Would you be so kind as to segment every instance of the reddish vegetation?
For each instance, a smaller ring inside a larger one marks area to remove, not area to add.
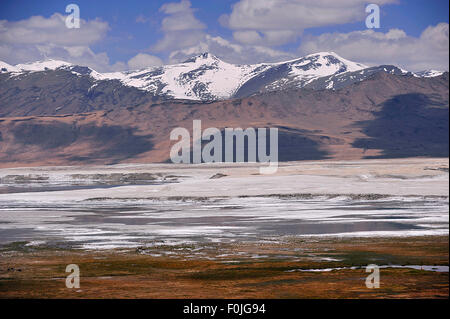
[[[422,237],[397,239],[367,239],[302,241],[272,246],[250,245],[233,247],[238,251],[268,254],[288,248],[294,254],[294,248],[301,249],[307,256],[340,258],[342,261],[328,262],[308,258],[279,260],[279,258],[247,259],[235,256],[231,257],[234,263],[219,261],[185,259],[181,256],[173,257],[154,257],[133,252],[88,252],[39,250],[30,252],[4,252],[0,262],[0,298],[448,298],[448,273],[442,273],[410,269],[380,269],[380,289],[368,289],[365,284],[366,272],[362,269],[325,272],[288,272],[294,269],[311,269],[357,265],[365,266],[370,261],[376,260],[382,263],[448,265],[448,237]],[[66,289],[65,284],[65,266],[73,263],[80,267],[80,289]]]

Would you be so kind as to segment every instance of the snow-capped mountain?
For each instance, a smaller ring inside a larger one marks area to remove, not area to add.
[[[13,72],[19,72],[22,71],[18,68],[2,61],[0,61],[0,73]]]
[[[150,68],[137,71],[122,73],[103,74],[97,77],[99,79],[119,79],[124,85],[135,87],[152,93],[158,95],[162,95],[178,99],[205,100],[211,100],[226,99],[232,97],[237,90],[247,81],[269,67],[265,65],[235,65],[227,63],[208,53],[205,53],[178,64],[154,68]]]
[[[434,77],[442,75],[445,72],[434,70],[425,70],[427,71],[423,71],[414,73],[415,76],[420,77]]]
[[[67,62],[56,60],[44,60],[46,61],[41,61],[30,63],[21,64],[17,64],[15,67],[20,70],[23,71],[30,71],[35,72],[51,70],[55,70],[59,68],[70,67],[72,66],[72,64]]]
[[[434,71],[426,71],[413,74],[393,66],[368,67],[362,64],[347,60],[332,52],[321,52],[290,61],[275,63],[263,63],[251,65],[236,65],[225,62],[210,53],[205,53],[191,58],[182,63],[157,67],[151,67],[136,71],[105,73],[100,73],[87,67],[78,66],[63,61],[49,60],[17,65],[13,66],[0,61],[0,73],[9,73],[12,77],[29,75],[38,72],[63,70],[79,77],[88,76],[93,82],[91,89],[104,81],[117,80],[125,86],[135,88],[153,95],[173,99],[182,99],[208,101],[248,96],[259,92],[276,91],[289,88],[338,89],[352,83],[363,80],[377,72],[384,72],[399,75],[413,75],[417,77],[432,77],[440,75],[444,72]]]
[[[237,97],[248,96],[256,92],[275,91],[290,88],[299,88],[303,87],[317,79],[338,74],[344,74],[349,72],[353,72],[367,68],[367,66],[344,59],[333,52],[320,52],[322,53],[313,54],[297,59],[285,62],[269,64],[261,64],[266,67],[260,70],[256,75],[249,80],[237,90],[234,96]]]
[[[356,71],[351,71],[343,73],[338,73],[323,77],[318,78],[304,85],[303,87],[316,90],[327,89],[339,89],[355,83],[363,81],[373,75],[377,73],[383,72],[389,74],[402,76],[407,75],[412,75],[413,73],[404,70],[392,65],[380,65],[382,66],[371,67],[363,69]]]

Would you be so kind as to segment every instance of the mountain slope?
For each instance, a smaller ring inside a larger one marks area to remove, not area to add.
[[[13,66],[0,61],[0,101],[10,95],[5,92],[5,87],[10,88],[24,86],[16,82],[52,82],[57,76],[69,86],[73,86],[81,80],[87,82],[82,87],[87,89],[81,95],[79,103],[91,105],[92,88],[98,87],[105,87],[105,82],[112,85],[116,89],[119,84],[125,87],[120,90],[137,89],[150,95],[166,99],[182,99],[207,102],[238,97],[244,97],[259,93],[286,89],[307,87],[313,89],[337,89],[358,81],[362,81],[376,72],[391,72],[395,69],[394,74],[413,75],[392,66],[386,66],[371,68],[345,59],[332,52],[321,52],[290,61],[275,63],[264,63],[252,65],[235,65],[227,63],[208,53],[201,54],[179,64],[148,68],[136,71],[107,73],[99,73],[87,67],[78,66],[62,61],[50,60]],[[414,74],[418,77],[432,77],[442,74],[435,71]],[[32,97],[20,97],[28,103],[33,103]],[[85,110],[99,109],[95,106],[88,106]],[[58,108],[62,105],[55,105],[48,108]],[[20,90],[15,89],[14,94],[18,95]],[[45,92],[44,95],[52,95],[52,92]],[[71,92],[63,92],[66,97]],[[59,101],[65,105],[67,101]],[[63,71],[68,72],[63,76]]]
[[[13,66],[0,62],[0,166],[104,164],[134,162],[168,162],[171,147],[170,132],[174,127],[184,127],[191,130],[193,120],[202,120],[202,127],[216,127],[223,131],[226,127],[260,128],[277,127],[279,131],[279,161],[428,156],[448,156],[449,148],[448,132],[449,74],[436,72],[410,73],[394,66],[387,65],[368,67],[345,60],[330,53],[322,53],[280,63],[239,66],[226,63],[208,54],[195,57],[180,64],[136,71],[101,74],[89,68],[52,60]]]
[[[110,80],[98,81],[91,77],[89,68],[71,67],[70,69],[60,68],[53,70],[21,73],[12,77],[8,74],[0,74],[0,117],[40,115],[74,114],[99,110],[107,110],[119,107],[131,107],[151,101],[156,101],[156,97],[149,93],[132,87],[124,86],[119,80]]]
[[[388,72],[379,72],[373,74],[363,81],[357,81],[337,90],[316,90],[297,88],[268,92],[248,97],[208,103],[178,100],[162,100],[139,103],[131,107],[118,107],[84,113],[48,116],[5,117],[0,119],[0,166],[7,167],[33,165],[61,165],[164,162],[169,159],[170,149],[175,142],[170,140],[170,131],[176,127],[183,127],[192,130],[192,120],[201,119],[203,128],[216,127],[222,130],[227,127],[279,127],[279,157],[281,161],[295,160],[351,159],[392,157],[435,156],[448,157],[449,148],[448,135],[448,105],[449,101],[448,72],[438,77],[424,78],[392,74]]]

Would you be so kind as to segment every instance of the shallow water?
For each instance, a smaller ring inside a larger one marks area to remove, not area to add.
[[[449,266],[440,266],[420,265],[384,265],[380,266],[376,266],[381,269],[393,268],[410,269],[426,271],[437,272],[449,272]],[[343,267],[329,268],[307,269],[300,269],[290,270],[286,272],[294,272],[298,271],[303,272],[329,272],[339,270],[343,270],[348,269],[350,270],[361,269],[364,267],[355,266],[353,267]]]
[[[448,235],[449,207],[448,199],[440,198],[405,197],[394,197],[377,200],[354,200],[346,196],[336,197],[318,196],[311,199],[265,197],[178,201],[142,200],[112,200],[76,201],[40,203],[23,201],[0,201],[0,245],[22,241],[30,242],[30,245],[61,245],[72,247],[90,249],[105,249],[121,247],[135,247],[155,244],[220,243],[282,239],[288,236],[386,236]]]

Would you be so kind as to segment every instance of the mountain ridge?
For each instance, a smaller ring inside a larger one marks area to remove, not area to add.
[[[228,127],[256,128],[275,127],[279,129],[279,161],[316,160],[354,160],[367,158],[434,157],[448,157],[448,73],[438,77],[422,78],[411,76],[399,76],[386,71],[371,74],[365,81],[357,81],[337,90],[315,90],[304,88],[295,88],[257,94],[252,96],[221,101],[208,102],[185,100],[149,99],[147,94],[135,88],[126,88],[116,81],[99,84],[98,92],[93,89],[93,96],[103,103],[86,109],[86,100],[74,100],[72,95],[68,100],[56,100],[51,107],[60,106],[61,110],[55,111],[50,108],[51,97],[41,96],[41,104],[29,104],[26,99],[19,104],[14,105],[18,95],[12,95],[7,99],[0,102],[0,110],[5,112],[0,121],[0,167],[36,166],[45,165],[70,165],[165,162],[169,160],[170,149],[174,142],[169,139],[172,128],[183,127],[191,131],[193,120],[202,119],[202,128],[215,127],[222,130]],[[54,75],[52,84],[41,83],[47,92],[55,90],[66,99],[67,92],[61,77],[67,75],[67,71],[57,71]],[[26,83],[22,83],[25,89],[38,92],[37,87],[31,87]],[[92,83],[87,83],[81,78],[78,85],[89,87]],[[123,104],[119,104],[122,94],[125,99]]]
[[[292,60],[273,63],[262,63],[250,65],[237,65],[225,62],[210,53],[205,53],[194,56],[181,63],[156,67],[143,68],[135,71],[100,73],[88,67],[81,66],[58,60],[48,60],[31,63],[20,64],[13,66],[0,61],[0,74],[8,74],[13,78],[20,76],[25,77],[37,72],[49,72],[61,70],[65,70],[78,77],[85,76],[92,78],[90,90],[104,81],[118,81],[123,85],[130,88],[135,88],[154,96],[167,99],[178,99],[198,101],[213,101],[244,97],[257,93],[281,90],[288,88],[335,89],[357,81],[362,81],[375,72],[393,72],[398,75],[410,75],[418,77],[433,77],[442,75],[442,72],[433,70],[414,73],[403,70],[394,66],[387,66],[369,67],[362,64],[347,60],[332,52],[319,52]],[[354,72],[363,72],[358,75]]]

